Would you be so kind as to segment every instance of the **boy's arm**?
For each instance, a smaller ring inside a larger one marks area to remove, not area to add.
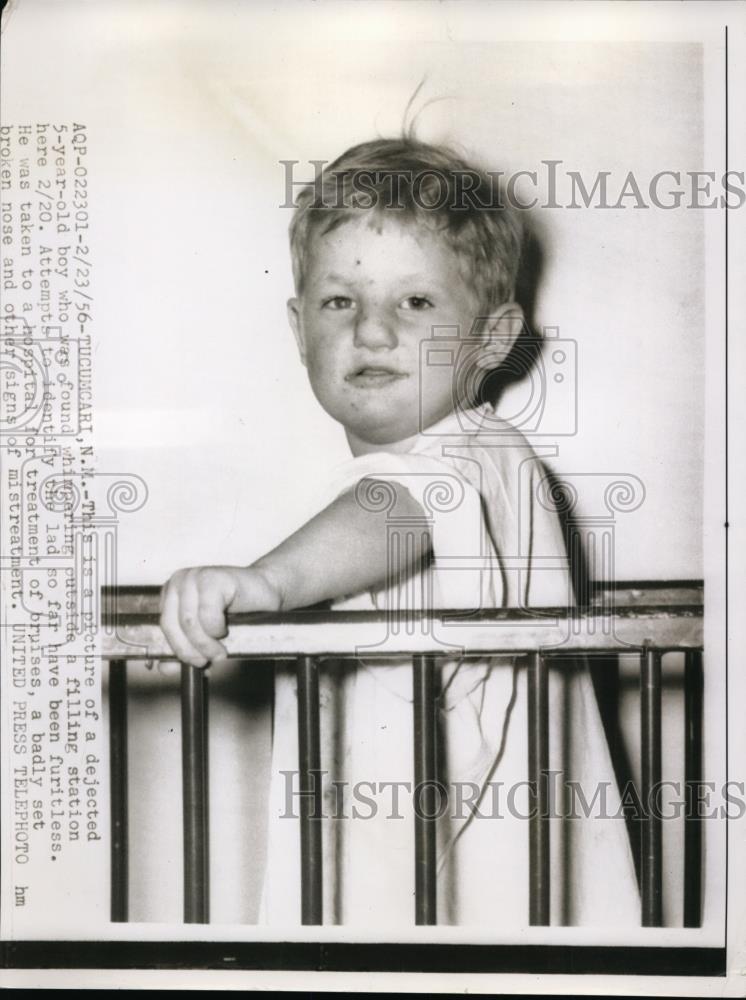
[[[218,640],[227,635],[226,613],[289,610],[356,593],[377,586],[414,565],[431,547],[426,531],[412,532],[413,546],[399,546],[398,564],[389,566],[386,539],[386,510],[373,511],[361,505],[355,490],[343,494],[273,550],[249,567],[203,567],[181,570],[174,574],[163,589],[161,599],[161,625],[177,658],[198,667],[226,656],[226,649]],[[422,509],[405,488],[395,483],[380,483],[383,490],[395,489],[397,515],[415,519],[424,515]],[[377,480],[369,479],[365,483],[368,496],[375,491]]]

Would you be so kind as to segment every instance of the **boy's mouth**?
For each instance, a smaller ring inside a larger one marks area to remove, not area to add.
[[[407,374],[387,366],[365,365],[354,370],[345,377],[345,381],[362,388],[374,388],[384,386],[408,377]]]

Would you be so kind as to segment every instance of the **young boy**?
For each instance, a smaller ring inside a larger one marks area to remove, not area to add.
[[[178,659],[199,667],[225,657],[226,612],[290,610],[333,599],[337,608],[532,607],[567,604],[570,594],[563,538],[540,465],[524,438],[478,398],[481,379],[504,361],[523,326],[522,310],[513,299],[521,246],[521,228],[515,213],[500,205],[491,179],[448,150],[405,138],[365,143],[346,152],[299,196],[290,231],[296,294],[288,303],[289,319],[314,392],[324,409],[343,425],[354,458],[335,477],[327,507],[251,567],[200,567],[175,572],[162,593],[162,626]],[[527,776],[526,681],[519,659],[505,656],[445,663],[441,669],[442,770],[454,791],[440,826],[439,921],[513,929],[528,922],[528,834],[525,802],[516,791]],[[326,663],[322,686],[322,769],[346,788],[411,788],[411,664],[392,660]],[[335,804],[325,830],[326,921],[387,927],[413,924],[413,809],[404,792],[364,810]],[[553,836],[552,920],[558,923],[639,923],[639,899],[624,821],[594,817],[558,824]],[[293,679],[277,667],[268,859],[264,882],[264,920],[281,923],[299,923],[298,829],[287,815],[287,788],[281,773],[298,767]],[[600,781],[613,788],[613,773],[589,679],[583,669],[551,672],[551,766],[579,782],[588,801]],[[402,522],[423,524],[406,545],[389,545],[392,509]],[[489,795],[478,798],[481,814],[469,818],[477,792],[490,781]],[[607,813],[616,812],[615,793],[607,796]],[[448,569],[451,556],[467,569]]]

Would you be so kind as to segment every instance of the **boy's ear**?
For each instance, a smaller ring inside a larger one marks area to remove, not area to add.
[[[509,302],[502,305],[487,318],[482,335],[484,342],[475,360],[476,366],[483,370],[493,370],[501,365],[508,356],[524,325],[524,315],[520,306],[514,302]]]
[[[305,344],[300,317],[300,307],[299,300],[294,297],[287,300],[287,307],[288,319],[297,344],[301,361],[305,366],[306,360],[306,355]]]

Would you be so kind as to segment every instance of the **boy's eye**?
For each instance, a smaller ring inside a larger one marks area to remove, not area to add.
[[[353,304],[352,299],[346,296],[339,295],[330,297],[322,302],[322,307],[333,310],[342,310],[351,308]]]
[[[433,303],[426,296],[412,295],[403,300],[402,307],[406,309],[418,311],[431,308],[433,307]]]

